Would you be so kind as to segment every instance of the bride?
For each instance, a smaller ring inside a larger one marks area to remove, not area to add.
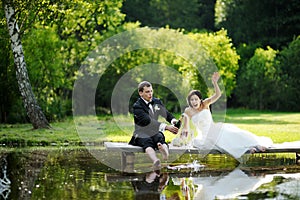
[[[221,94],[220,88],[217,83],[220,77],[219,73],[215,72],[212,76],[212,82],[214,87],[215,93],[211,96],[209,98],[203,99],[201,93],[197,90],[193,90],[188,94],[187,100],[189,107],[186,108],[183,115],[184,117],[184,124],[181,134],[187,136],[189,133],[189,120],[191,120],[197,131],[197,136],[193,140],[193,145],[201,150],[202,149],[212,149],[212,148],[220,150],[222,152],[229,154],[238,160],[241,156],[247,152],[253,153],[258,152],[262,152],[266,150],[266,147],[271,146],[273,143],[270,138],[262,137],[257,136],[249,131],[243,130],[231,124],[221,123],[214,123],[212,117],[209,106],[215,102],[220,98]]]

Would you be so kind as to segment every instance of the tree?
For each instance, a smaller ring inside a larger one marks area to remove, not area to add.
[[[278,87],[279,83],[276,56],[279,52],[269,47],[265,50],[261,48],[256,49],[254,56],[249,60],[238,79],[238,86],[237,90],[238,100],[239,101],[248,108],[253,109],[258,109],[262,110],[267,109],[278,109],[278,107],[276,99],[278,99]]]
[[[102,41],[106,38],[116,33],[122,23],[125,16],[119,11],[123,0],[100,1],[84,0],[68,1],[36,0],[38,1],[24,0],[12,0],[15,5],[15,17],[20,28],[19,33],[22,38],[22,46],[26,59],[26,66],[33,93],[47,118],[50,122],[53,120],[60,120],[72,113],[71,106],[72,89],[77,72],[88,53],[92,50]],[[7,85],[16,87],[9,92],[12,97],[6,95],[6,91],[2,94],[6,99],[5,104],[1,103],[1,107],[6,107],[0,110],[4,113],[3,118],[9,113],[10,122],[29,122],[22,105],[15,96],[19,94],[15,81],[11,77],[5,77],[8,74],[6,68],[13,63],[12,57],[5,56],[6,59],[1,60],[2,69],[1,74],[10,81]],[[6,34],[7,30],[5,21],[4,10],[1,13],[1,27],[5,25]],[[8,41],[4,36],[0,38],[6,41],[1,46],[9,46]],[[0,49],[1,55],[7,55],[8,50]],[[5,79],[1,79],[1,87],[6,86]]]
[[[300,81],[299,76],[300,78],[300,56],[299,58],[300,52],[300,36],[299,36],[291,42],[288,47],[284,48],[279,54],[278,57],[280,73],[280,77],[281,87],[279,87],[279,97],[277,101],[280,103],[280,110],[296,111],[300,111],[300,107],[299,103],[300,99],[300,93],[299,89]]]
[[[49,123],[37,102],[30,83],[26,66],[26,64],[21,41],[20,32],[15,15],[15,11],[11,0],[3,0],[8,29],[11,41],[11,46],[14,58],[14,61],[16,69],[16,75],[18,83],[24,106],[31,123],[32,123],[34,129],[43,128],[51,128]]]
[[[244,43],[250,44],[253,43],[260,43],[262,48],[269,46],[276,49],[280,49],[288,44],[293,38],[299,34],[300,30],[300,5],[298,0],[276,0],[272,1],[268,0],[218,0],[218,20],[218,27],[222,27],[228,30],[229,35],[233,40],[234,44],[238,45]]]
[[[213,33],[189,33],[190,37],[194,39],[202,45],[207,51],[212,58],[216,65],[219,69],[220,73],[223,77],[223,81],[227,96],[231,96],[232,92],[236,85],[236,72],[239,67],[238,62],[240,58],[235,49],[230,38],[227,35],[227,31],[223,29]]]
[[[138,21],[142,23],[142,26],[159,27],[164,27],[168,26],[175,29],[180,28],[190,31],[194,29],[201,29],[214,30],[214,14],[215,0],[191,0],[187,1],[177,0],[126,0],[122,8],[123,11],[126,15],[126,21],[134,22]]]

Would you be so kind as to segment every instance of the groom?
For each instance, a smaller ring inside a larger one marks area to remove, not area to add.
[[[133,104],[133,109],[135,128],[134,132],[129,144],[139,146],[141,146],[153,162],[153,166],[155,170],[161,168],[160,161],[156,155],[155,150],[159,150],[165,160],[167,160],[169,155],[168,146],[165,141],[165,137],[163,133],[166,129],[173,133],[177,135],[178,129],[174,125],[177,121],[171,113],[167,111],[167,110],[163,104],[159,99],[153,97],[153,91],[151,83],[144,81],[138,84],[138,89],[139,97],[137,101]],[[173,125],[168,125],[164,123],[159,122],[158,119],[159,116],[165,117],[164,118]]]

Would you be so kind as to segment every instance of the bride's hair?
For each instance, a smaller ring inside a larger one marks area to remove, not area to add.
[[[202,105],[202,95],[199,90],[193,90],[188,94],[187,99],[187,101],[188,105],[192,107],[191,103],[190,102],[191,96],[196,95],[198,96],[201,102]]]

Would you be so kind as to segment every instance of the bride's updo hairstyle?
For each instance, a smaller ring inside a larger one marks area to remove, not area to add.
[[[193,95],[197,95],[199,98],[201,102],[202,105],[202,93],[201,95],[200,91],[196,90],[192,90],[188,95],[187,98],[187,102],[190,107],[192,107],[190,100]]]

